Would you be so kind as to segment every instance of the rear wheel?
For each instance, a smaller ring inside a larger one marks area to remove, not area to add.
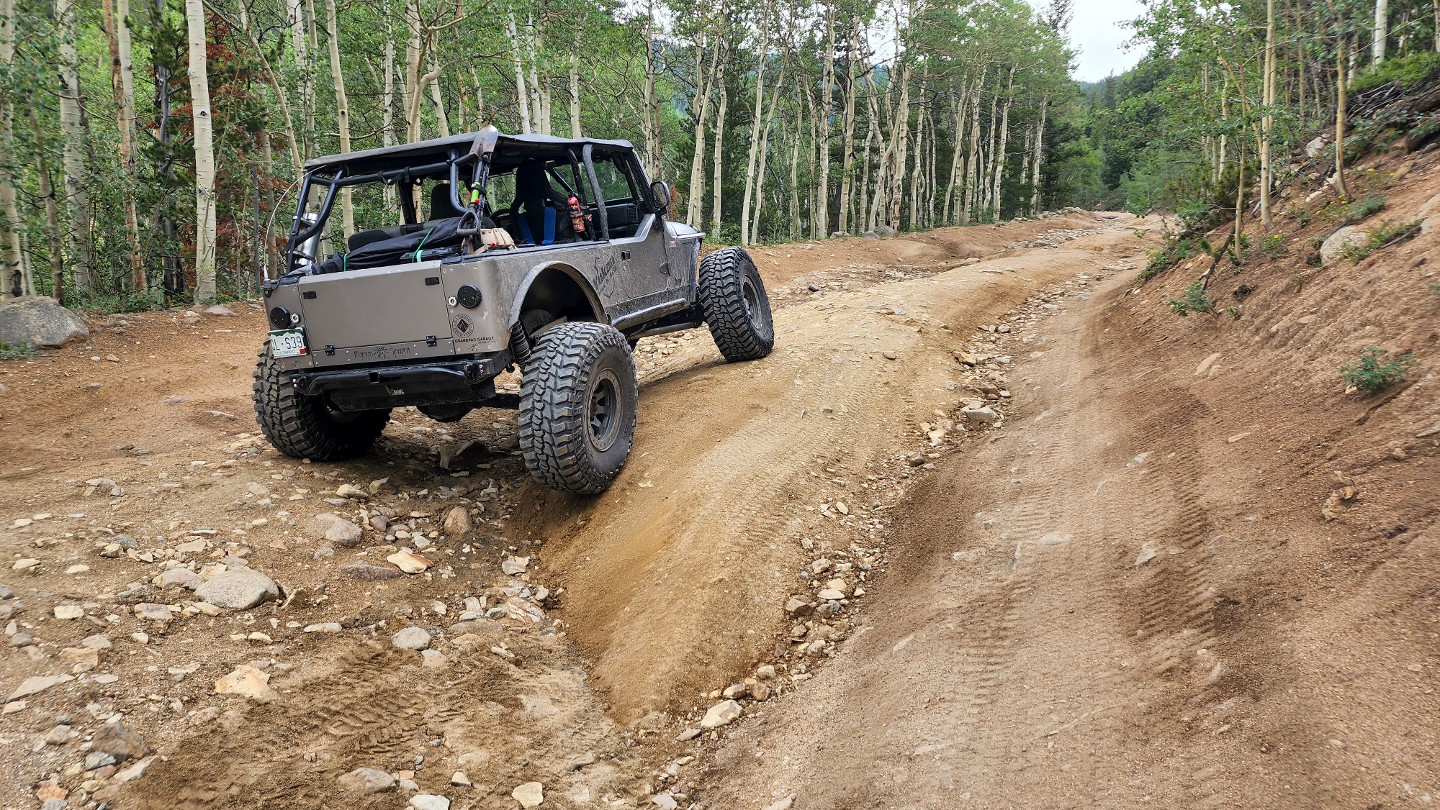
[[[730,247],[710,253],[700,264],[698,298],[704,318],[721,353],[730,362],[762,359],[770,353],[774,344],[774,331],[768,299],[763,283],[751,257],[742,248]]]
[[[534,341],[530,363],[523,369],[519,421],[519,443],[529,471],[539,482],[556,489],[583,494],[597,494],[606,490],[626,461],[632,446],[638,399],[635,365],[624,335],[608,325],[588,322],[565,322],[549,328]]]
[[[261,352],[254,374],[253,397],[257,420],[264,435],[277,449],[289,456],[320,461],[335,461],[362,455],[370,449],[383,431],[390,418],[390,409],[355,412],[333,411],[322,398],[305,396],[294,389],[293,374],[279,370],[267,344]]]

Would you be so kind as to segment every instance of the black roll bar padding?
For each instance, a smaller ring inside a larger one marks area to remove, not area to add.
[[[322,231],[333,209],[339,188],[346,184],[345,169],[342,165],[332,177],[325,177],[314,174],[307,174],[302,186],[290,240],[287,246],[287,271],[296,269],[294,265],[294,249]],[[306,200],[310,189],[316,182],[328,188],[328,192],[317,215],[316,222],[303,230],[300,229]],[[318,263],[320,257],[312,255],[311,260]]]
[[[582,148],[582,159],[597,202],[597,210],[600,228],[601,239],[606,241],[610,240],[608,225],[608,212],[604,195],[599,183],[598,176],[593,164],[593,144],[587,143]]]

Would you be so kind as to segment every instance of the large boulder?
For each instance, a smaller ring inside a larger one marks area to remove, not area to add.
[[[90,332],[82,320],[75,314],[62,306],[53,298],[38,296],[14,299],[0,303],[0,342],[11,345],[28,344],[38,347],[52,348],[61,346],[74,339],[87,336]]]
[[[1346,248],[1351,246],[1358,247],[1365,244],[1369,238],[1368,232],[1356,226],[1347,226],[1339,229],[1322,243],[1320,250],[1321,264],[1328,265],[1342,257]]]

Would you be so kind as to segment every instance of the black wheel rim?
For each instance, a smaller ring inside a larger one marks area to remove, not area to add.
[[[753,281],[747,274],[742,281],[742,294],[748,319],[753,323],[758,321],[758,315],[760,308],[759,294]]]
[[[586,410],[586,424],[589,441],[598,450],[602,452],[608,450],[618,436],[621,419],[622,404],[620,400],[620,388],[618,380],[612,371],[605,369],[601,373],[592,387]]]

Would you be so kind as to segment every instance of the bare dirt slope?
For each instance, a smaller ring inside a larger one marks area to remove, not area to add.
[[[1210,291],[1217,314],[1181,319],[1168,310],[1209,264],[1208,256],[1171,270],[1144,287],[1128,273],[1092,296],[1055,300],[1068,314],[1036,320],[1006,349],[1022,360],[1011,374],[1015,408],[990,443],[948,458],[903,497],[888,532],[892,561],[836,663],[720,743],[712,767],[683,788],[708,808],[1425,807],[1440,797],[1440,734],[1426,719],[1440,710],[1440,287],[1431,262],[1440,234],[1433,228],[1356,263],[1304,264],[1304,256],[1341,224],[1339,206],[1322,198],[1291,209],[1278,227],[1284,247],[1223,269]],[[1411,173],[1420,180],[1389,192],[1385,211],[1363,226],[1402,222],[1437,211],[1439,157],[1380,162],[1365,171],[1376,188]],[[1414,353],[1407,380],[1373,396],[1347,389],[1337,367],[1369,344]],[[1034,306],[1012,317],[1022,322],[1054,313]]]
[[[659,787],[641,743],[773,650],[801,541],[844,546],[874,536],[882,522],[878,505],[898,492],[895,477],[867,472],[867,464],[900,463],[922,442],[921,423],[966,397],[952,352],[979,322],[992,319],[1040,286],[1140,249],[1123,221],[1086,215],[897,239],[763,249],[757,257],[779,301],[780,350],[762,363],[723,367],[704,332],[644,340],[639,351],[645,386],[636,455],[611,494],[587,502],[561,497],[529,484],[517,455],[513,415],[489,410],[447,427],[399,412],[372,457],[342,465],[310,465],[278,455],[257,436],[249,410],[249,371],[264,324],[259,309],[240,302],[229,317],[168,312],[98,320],[90,342],[0,367],[0,545],[7,562],[0,599],[8,645],[0,662],[6,696],[0,805],[26,807],[63,798],[73,807],[275,807],[394,806],[415,790],[446,796],[462,807],[514,807],[511,790],[525,781],[543,782],[547,807],[636,806]],[[247,568],[275,581],[280,598],[243,609],[217,609],[190,592],[195,582]],[[363,766],[389,775],[399,786],[372,796],[343,787],[339,777]],[[390,637],[399,630],[427,632],[429,650],[398,649]],[[426,558],[407,574],[389,560],[408,549]],[[255,697],[221,691],[239,675]],[[335,534],[328,513],[354,524]],[[994,261],[953,270],[979,253]]]

